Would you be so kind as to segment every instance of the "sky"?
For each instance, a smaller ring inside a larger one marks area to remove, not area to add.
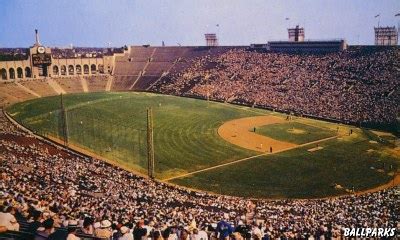
[[[69,45],[87,47],[98,47],[148,44],[158,46],[164,41],[166,46],[186,45],[184,46],[205,45],[204,33],[217,33],[220,45],[248,45],[252,43],[265,43],[270,40],[287,40],[287,27],[299,25],[305,28],[306,39],[345,39],[350,44],[370,45],[374,43],[374,26],[378,26],[378,20],[381,26],[397,26],[400,20],[395,14],[400,13],[400,0],[0,0],[0,47],[28,47],[34,44],[34,29],[39,29],[41,43],[46,46],[57,47],[65,47]]]

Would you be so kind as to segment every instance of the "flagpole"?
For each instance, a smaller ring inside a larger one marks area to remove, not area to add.
[[[400,32],[400,20],[398,20],[398,24],[397,29],[398,35]],[[394,15],[394,16],[399,18],[400,16],[400,12]]]
[[[378,29],[380,26],[380,13],[376,15],[375,14],[375,18],[378,18]]]
[[[220,31],[219,24],[216,24],[217,32],[217,38],[221,37],[220,36],[220,32],[219,29]],[[218,45],[220,45],[219,42],[218,40]]]
[[[380,16],[379,14],[378,21],[378,29],[380,26]]]

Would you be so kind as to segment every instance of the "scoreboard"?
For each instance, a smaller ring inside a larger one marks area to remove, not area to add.
[[[32,57],[32,62],[34,66],[47,65],[51,65],[51,54],[47,54],[43,53],[44,54],[33,54]]]

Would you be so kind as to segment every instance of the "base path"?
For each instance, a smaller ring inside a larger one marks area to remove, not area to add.
[[[339,136],[332,136],[334,137],[330,137],[311,142],[306,143],[299,145],[297,145],[279,150],[272,153],[266,152],[258,155],[252,156],[226,163],[221,164],[214,166],[191,172],[179,175],[164,179],[162,179],[162,181],[167,182],[176,179],[185,177],[199,173],[215,169],[242,162],[254,159],[258,157],[273,154],[279,153],[290,150],[316,144],[337,138]]]
[[[224,139],[229,142],[238,146],[251,150],[261,152],[269,152],[271,146],[273,152],[279,151],[297,146],[297,144],[281,141],[268,137],[257,134],[257,129],[255,133],[251,131],[254,127],[256,128],[263,126],[278,123],[282,123],[287,122],[283,119],[278,117],[272,116],[258,116],[256,117],[250,117],[232,120],[227,122],[220,126],[218,130],[218,134]]]
[[[248,161],[265,155],[274,154],[307,146],[312,146],[319,143],[337,138],[339,136],[334,136],[310,142],[298,145],[273,139],[250,131],[253,128],[278,123],[287,122],[281,118],[273,116],[258,116],[256,117],[250,117],[232,120],[225,123],[219,127],[218,132],[219,135],[226,140],[231,143],[244,148],[260,152],[260,154],[240,159],[195,171],[163,179],[161,181],[167,182],[199,173],[239,163],[240,162]],[[273,153],[269,152],[271,146],[273,151]]]

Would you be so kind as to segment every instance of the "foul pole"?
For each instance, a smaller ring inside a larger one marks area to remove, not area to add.
[[[153,131],[153,120],[152,109],[151,107],[147,109],[147,146],[148,154],[147,152],[148,160],[148,175],[150,178],[154,178],[154,150]]]
[[[61,107],[60,105],[61,117],[61,123],[63,138],[65,147],[66,146],[68,146],[68,132],[67,119],[67,115],[63,100],[63,94],[60,94],[60,101]]]

